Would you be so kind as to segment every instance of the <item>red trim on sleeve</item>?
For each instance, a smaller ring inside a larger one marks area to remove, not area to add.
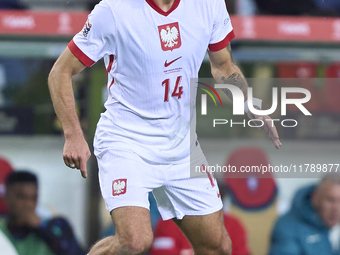
[[[68,47],[73,54],[85,65],[88,67],[92,66],[95,62],[82,52],[74,42],[73,39],[68,43]]]
[[[214,44],[210,44],[208,47],[210,51],[218,51],[226,47],[229,43],[235,36],[233,29],[223,40],[219,42]]]
[[[110,55],[110,59],[109,64],[107,68],[107,72],[110,72],[113,64],[114,59],[114,55]]]
[[[114,79],[113,77],[111,84],[109,85],[109,89],[110,89],[112,85],[113,85],[115,80]]]

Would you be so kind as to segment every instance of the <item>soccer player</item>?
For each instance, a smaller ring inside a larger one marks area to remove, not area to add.
[[[64,130],[65,142],[63,156],[66,165],[80,170],[83,177],[87,176],[86,162],[90,156],[90,151],[82,133],[76,113],[71,81],[71,77],[103,58],[108,72],[108,98],[105,104],[106,110],[102,115],[98,123],[94,141],[94,152],[98,160],[100,185],[103,198],[115,224],[116,235],[104,239],[95,244],[90,251],[89,255],[110,254],[142,254],[151,246],[153,237],[148,208],[148,192],[153,191],[163,220],[174,218],[191,243],[196,255],[223,254],[231,254],[231,243],[223,223],[222,205],[216,182],[213,178],[190,178],[190,164],[200,165],[208,165],[195,136],[195,98],[191,96],[196,88],[190,85],[190,78],[198,77],[198,71],[207,50],[210,58],[213,77],[220,83],[234,84],[240,88],[247,99],[247,85],[241,72],[233,63],[229,42],[234,36],[232,25],[223,0],[103,0],[94,9],[89,16],[82,31],[76,35],[56,62],[49,75],[49,87],[55,110]],[[276,129],[266,121],[263,127],[278,149],[281,145]],[[230,90],[224,91],[230,96]],[[258,117],[249,114],[251,118]]]

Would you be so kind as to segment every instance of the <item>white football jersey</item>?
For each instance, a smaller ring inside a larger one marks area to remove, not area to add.
[[[190,78],[197,78],[199,69],[207,50],[217,51],[227,46],[234,35],[233,30],[224,0],[175,0],[171,9],[167,12],[162,11],[152,0],[102,0],[92,11],[82,31],[75,36],[68,46],[72,53],[86,66],[90,66],[103,57],[108,74],[108,98],[105,104],[106,112],[102,114],[101,118],[98,124],[94,143],[97,156],[106,148],[112,146],[131,149],[144,158],[164,163],[184,160],[190,153],[190,144],[196,143],[195,122],[196,87],[190,88]]]

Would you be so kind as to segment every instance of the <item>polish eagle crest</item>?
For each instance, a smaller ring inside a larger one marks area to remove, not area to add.
[[[160,33],[161,39],[164,42],[164,46],[167,47],[171,48],[178,44],[177,40],[179,35],[178,29],[174,26],[171,29],[170,26],[167,26],[166,29],[162,29]]]
[[[114,181],[113,180],[112,186],[113,196],[115,196],[119,195],[124,194],[126,193],[127,179],[119,179]]]

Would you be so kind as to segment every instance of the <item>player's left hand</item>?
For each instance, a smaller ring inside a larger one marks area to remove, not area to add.
[[[256,115],[248,111],[248,117],[251,119],[258,119],[263,121],[263,126],[258,128],[263,130],[272,141],[274,145],[278,150],[282,145],[281,141],[280,141],[278,133],[273,121],[272,120],[269,116],[261,115]],[[260,123],[256,125],[259,125],[260,127]]]

